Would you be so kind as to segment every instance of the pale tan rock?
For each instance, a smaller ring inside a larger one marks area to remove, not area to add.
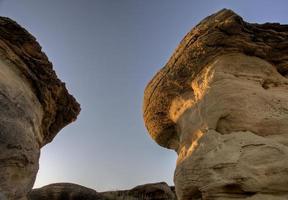
[[[215,59],[213,63],[206,66],[190,84],[194,92],[194,97],[189,100],[194,103],[177,117],[178,132],[180,136],[177,165],[174,178],[177,192],[179,199],[187,199],[200,197],[204,199],[227,199],[252,197],[257,193],[284,194],[281,198],[286,199],[288,192],[288,148],[287,144],[288,132],[288,82],[286,78],[280,75],[272,65],[261,59],[240,54],[227,54]],[[263,86],[265,82],[269,82],[270,86]]]
[[[13,21],[7,18],[0,17],[0,161],[0,200],[11,200],[26,199],[26,194],[32,189],[39,166],[38,162],[40,154],[40,148],[51,141],[55,136],[59,130],[69,123],[75,120],[80,110],[79,104],[75,100],[67,91],[64,84],[57,77],[52,68],[52,66],[36,41],[29,33]]]
[[[218,13],[207,18],[194,28],[183,40],[168,63],[150,82],[145,90],[144,105],[144,119],[147,127],[153,139],[162,146],[176,150],[178,157],[174,178],[177,196],[179,200],[202,199],[212,200],[237,199],[288,199],[288,81],[287,76],[288,26],[276,24],[248,24],[230,10],[223,10]]]

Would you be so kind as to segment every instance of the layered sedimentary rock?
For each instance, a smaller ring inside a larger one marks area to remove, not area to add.
[[[54,200],[98,200],[96,199],[103,200],[176,200],[176,196],[172,189],[166,183],[162,182],[161,183],[157,183],[141,185],[131,189],[132,190],[111,191],[99,193],[92,189],[87,188],[79,185],[68,183],[60,183],[48,185],[38,189],[34,189],[29,195],[29,200],[41,200],[45,199]]]
[[[145,124],[152,138],[160,145],[177,151],[178,157],[174,178],[177,196],[179,200],[198,199],[220,200],[227,199],[288,199],[288,73],[288,26],[275,23],[257,24],[248,23],[232,11],[225,9],[208,17],[201,22],[186,35],[166,65],[155,76],[149,83],[145,90],[143,111]]]
[[[67,91],[65,84],[58,79],[50,63],[33,36],[32,36],[15,22],[7,18],[0,17],[0,161],[0,200],[11,199],[25,199],[26,194],[31,190],[38,170],[38,164],[40,148],[51,141],[55,136],[59,130],[69,123],[75,120],[80,110],[80,106],[75,100]]]

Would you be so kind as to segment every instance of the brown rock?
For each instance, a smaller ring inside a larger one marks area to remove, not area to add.
[[[135,187],[129,190],[116,191],[112,191],[100,193],[109,200],[176,200],[176,196],[174,191],[164,182],[159,182],[161,183],[153,183],[141,185]]]
[[[26,194],[30,191],[34,183],[38,167],[38,163],[41,147],[52,141],[59,130],[69,123],[75,120],[80,110],[80,106],[75,100],[67,91],[64,84],[57,77],[50,63],[33,36],[13,21],[7,18],[0,17],[0,121],[0,158],[1,162],[0,169],[0,199],[25,199]]]
[[[68,183],[59,183],[53,184],[37,189],[32,190],[29,196],[29,200],[43,200],[47,199],[52,200],[98,200],[96,199],[103,200],[176,200],[176,196],[173,190],[173,186],[171,189],[166,183],[162,182],[160,183],[156,183],[148,184],[137,186],[131,190],[111,191],[106,192],[98,193],[94,190],[79,185]]]
[[[170,108],[174,99],[180,96],[184,102],[191,92],[191,82],[199,73],[204,68],[218,57],[222,55],[233,53],[242,53],[246,55],[259,57],[271,63],[281,75],[287,76],[288,72],[288,59],[287,55],[288,49],[288,25],[282,25],[274,23],[258,24],[252,24],[244,22],[242,18],[230,10],[224,9],[219,12],[206,18],[188,33],[181,42],[168,62],[154,77],[149,83],[145,89],[143,109],[145,124],[151,136],[159,145],[173,149],[177,149],[179,137],[177,134],[175,120],[170,117]]]
[[[140,197],[144,197],[143,200],[176,200],[176,196],[174,192],[172,190],[165,182],[160,182],[162,183],[157,183],[141,185],[136,187],[132,189],[128,192],[129,195],[138,199],[140,199]]]
[[[57,183],[55,184],[51,184],[38,189],[33,189],[30,193],[28,199],[31,200],[107,200],[94,190],[76,184],[68,183]]]
[[[44,113],[41,123],[42,134],[39,143],[42,146],[52,141],[56,134],[66,125],[75,120],[80,110],[80,106],[73,97],[73,96],[68,93],[64,83],[59,80],[53,68],[46,55],[41,51],[41,47],[33,36],[15,22],[8,18],[2,17],[0,19],[0,46],[1,60],[5,61],[14,66],[25,80],[28,83],[41,105]]]
[[[245,23],[241,17],[229,10],[225,9],[206,18],[186,35],[172,57],[163,69],[151,80],[146,89],[144,99],[144,118],[146,126],[154,140],[162,146],[175,150],[178,154],[177,166],[175,171],[174,178],[177,196],[179,200],[200,199],[214,200],[243,199],[262,199],[281,200],[288,199],[288,105],[288,53],[288,26],[284,25],[267,23],[262,25]]]

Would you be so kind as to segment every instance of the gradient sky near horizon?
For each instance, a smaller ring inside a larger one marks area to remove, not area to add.
[[[0,15],[9,17],[15,20],[35,36],[52,63],[56,72],[61,80],[65,82],[69,90],[81,104],[82,110],[77,121],[63,129],[52,142],[42,149],[40,161],[40,169],[34,187],[39,187],[56,182],[72,182],[101,191],[107,190],[126,189],[145,183],[164,181],[173,185],[173,173],[176,161],[176,153],[159,146],[151,140],[144,126],[142,115],[142,101],[144,88],[153,75],[166,63],[180,41],[189,30],[205,17],[223,8],[230,8],[243,17],[246,21],[261,23],[268,21],[288,24],[288,3],[284,0],[243,0],[239,1],[227,0],[59,0],[0,0]]]

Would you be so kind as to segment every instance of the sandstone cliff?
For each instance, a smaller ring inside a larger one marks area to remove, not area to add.
[[[38,169],[38,163],[41,147],[52,141],[59,130],[69,123],[75,120],[81,108],[74,98],[70,95],[65,87],[65,84],[58,79],[53,69],[51,64],[34,37],[12,20],[4,17],[0,17],[0,121],[0,158],[1,162],[0,169],[0,199],[8,200],[26,199],[26,194],[32,189]]]
[[[166,65],[154,76],[145,89],[143,110],[145,124],[152,138],[161,146],[175,150],[178,155],[177,165],[174,176],[174,180],[178,199],[182,200],[199,199],[215,200],[242,199],[288,199],[288,78],[288,26],[275,23],[257,24],[247,23],[239,16],[230,10],[225,9],[208,17],[201,22],[186,35]]]

